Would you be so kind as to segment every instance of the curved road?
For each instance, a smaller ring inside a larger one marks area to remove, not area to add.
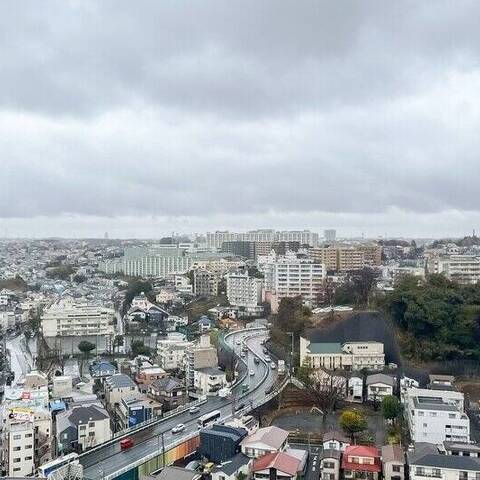
[[[127,435],[134,440],[134,446],[127,450],[121,451],[118,441],[86,453],[80,457],[80,462],[84,468],[84,477],[93,480],[108,480],[115,477],[128,466],[140,461],[155,452],[162,453],[162,433],[166,451],[170,444],[197,431],[197,420],[200,416],[217,409],[221,411],[222,415],[221,420],[231,416],[235,407],[244,404],[244,408],[236,414],[241,415],[250,409],[250,404],[265,396],[265,390],[272,386],[276,381],[277,371],[270,368],[263,359],[263,348],[260,342],[268,336],[266,329],[265,332],[243,330],[227,337],[227,343],[234,348],[235,353],[239,356],[242,346],[237,344],[239,339],[241,343],[245,341],[250,350],[244,360],[247,364],[248,370],[253,370],[255,374],[251,377],[248,373],[243,383],[247,383],[250,387],[248,392],[242,395],[240,384],[234,390],[234,399],[226,399],[218,397],[209,397],[207,402],[200,406],[200,412],[191,415],[188,411],[164,420],[140,431]],[[171,428],[182,422],[186,428],[181,434],[172,434]],[[260,357],[261,361],[258,365],[254,363],[254,356]]]

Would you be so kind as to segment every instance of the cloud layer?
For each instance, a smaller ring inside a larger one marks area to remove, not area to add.
[[[57,219],[49,224],[65,225],[63,218],[75,218],[82,232],[80,223],[125,222],[118,235],[127,235],[136,218],[160,218],[161,229],[183,224],[200,229],[235,223],[246,229],[267,220],[283,227],[320,226],[316,221],[342,225],[347,217],[354,226],[359,219],[380,233],[393,225],[414,235],[428,234],[432,228],[423,229],[418,219],[450,219],[443,232],[470,227],[480,211],[478,180],[480,176],[480,99],[480,32],[477,26],[480,4],[475,1],[334,2],[328,1],[142,1],[48,1],[33,7],[30,2],[11,0],[0,5],[0,216],[5,224],[28,230],[29,221],[34,235],[49,234],[41,219]]]

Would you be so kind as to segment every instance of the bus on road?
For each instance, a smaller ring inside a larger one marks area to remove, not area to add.
[[[202,416],[198,418],[198,428],[203,428],[208,426],[213,423],[221,417],[221,413],[219,410],[215,410]]]

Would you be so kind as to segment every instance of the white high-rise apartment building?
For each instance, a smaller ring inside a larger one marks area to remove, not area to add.
[[[278,231],[268,229],[264,230],[256,230],[242,233],[225,231],[207,232],[207,246],[210,248],[220,248],[223,242],[242,241],[263,242],[296,241],[302,244],[306,244],[314,247],[318,245],[319,239],[318,233],[315,233],[308,230],[298,231]]]
[[[94,304],[78,303],[71,299],[61,299],[53,304],[45,310],[42,316],[42,329],[44,337],[69,336],[92,335],[110,335],[114,334],[114,325],[115,313],[113,309]]]
[[[440,444],[446,441],[451,441],[468,443],[470,439],[470,422],[468,417],[464,412],[464,394],[459,392],[411,388],[406,391],[406,400],[405,413],[408,423],[412,442],[425,442],[433,444]]]
[[[312,259],[299,257],[293,252],[289,252],[284,256],[278,256],[273,252],[268,256],[260,260],[259,269],[264,273],[265,279],[265,290],[274,293],[278,302],[285,297],[289,297],[302,296],[304,302],[312,305],[316,303],[326,277],[326,270],[324,265],[320,263],[315,263]]]
[[[227,296],[229,303],[233,306],[251,308],[257,307],[261,301],[263,281],[262,279],[248,276],[248,272],[237,272],[235,273],[231,273],[227,275]]]

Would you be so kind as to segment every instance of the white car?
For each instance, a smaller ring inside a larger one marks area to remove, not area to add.
[[[239,339],[237,339],[235,343],[237,344],[235,345],[241,345],[241,340]]]
[[[273,362],[271,362],[270,367],[273,371],[274,370],[276,369],[276,364]]]
[[[194,414],[200,411],[200,408],[197,406],[192,406],[191,408],[190,406],[189,412],[190,414]]]
[[[249,374],[251,375],[249,376],[254,376],[255,374],[254,370],[250,370]]]
[[[271,357],[269,355],[265,355],[264,359],[265,359],[266,362],[270,362],[271,361]]]
[[[179,424],[172,428],[172,433],[179,433],[185,430],[185,425],[183,424]]]
[[[240,355],[243,359],[244,358],[246,357],[246,353],[242,351]]]

